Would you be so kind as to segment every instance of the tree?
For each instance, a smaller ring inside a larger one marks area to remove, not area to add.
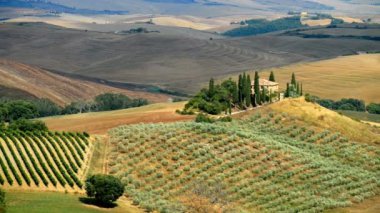
[[[287,83],[286,88],[285,97],[289,97],[290,95],[290,90],[289,83]]]
[[[275,82],[275,77],[273,72],[272,70],[269,77],[269,81]]]
[[[8,127],[9,130],[16,130],[25,132],[28,131],[32,132],[35,131],[48,131],[48,129],[45,123],[41,121],[33,121],[24,119],[20,119],[10,123],[10,124]]]
[[[246,105],[248,108],[251,104],[251,97],[252,93],[251,86],[251,80],[250,75],[247,75],[246,81],[246,85],[245,89],[246,93]]]
[[[297,95],[300,95],[301,91],[300,90],[300,84],[298,81],[297,84],[296,91]]]
[[[296,73],[292,73],[292,75],[291,84],[295,86],[297,85],[295,74]]]
[[[10,101],[0,105],[4,105],[0,108],[4,107],[5,108],[7,113],[6,116],[5,121],[12,121],[20,119],[27,119],[34,118],[38,117],[38,113],[37,109],[35,105],[29,102],[21,100],[16,100],[18,101]]]
[[[209,82],[209,95],[211,98],[214,94],[215,90],[214,80],[212,77]]]
[[[56,104],[50,100],[48,99],[39,99],[31,102],[36,106],[39,116],[42,117],[50,116],[54,115],[58,115],[61,113],[62,109]]]
[[[243,100],[242,87],[242,76],[240,73],[238,81],[238,88],[239,100],[239,104],[241,104]]]
[[[115,201],[121,196],[123,195],[124,191],[124,186],[119,179],[110,175],[103,175],[99,174],[97,175],[93,175],[87,178],[86,181],[85,186],[86,192],[89,197],[93,197],[98,203],[105,204],[109,204]]]
[[[242,100],[241,104],[244,105],[245,105],[245,101],[247,97],[246,96],[246,90],[247,78],[246,73],[243,73],[242,82],[242,88],[241,86],[242,93],[241,91],[242,95]]]
[[[366,107],[368,108],[366,108],[369,113],[374,114],[380,114],[380,104],[372,103],[371,103]]]
[[[234,82],[231,78],[227,80],[223,82],[222,82],[221,86],[229,92],[229,96],[231,103],[235,104],[239,103],[239,95],[238,88],[236,82]]]
[[[257,71],[255,73],[254,85],[254,89],[256,101],[256,103],[260,105],[261,104],[260,91],[259,79],[259,75]]]
[[[303,96],[303,84],[301,82],[301,88],[300,95]]]

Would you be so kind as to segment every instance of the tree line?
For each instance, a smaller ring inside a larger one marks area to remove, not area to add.
[[[85,102],[87,101],[80,101],[74,102],[62,108],[53,102],[48,99],[24,100],[20,100],[0,99],[0,121],[6,122],[10,122],[21,119],[31,119],[41,117],[51,116],[58,115],[73,114],[87,112],[92,112],[113,110],[122,109],[147,105],[148,101],[145,99],[132,99],[122,94],[117,94],[107,93],[96,96],[93,101]]]
[[[344,98],[340,100],[336,101],[329,99],[324,99],[306,93],[305,97],[306,101],[316,103],[326,108],[333,110],[343,110],[350,111],[367,112],[371,114],[380,114],[380,103],[371,103],[367,105],[366,105],[365,101],[357,99],[351,98]]]

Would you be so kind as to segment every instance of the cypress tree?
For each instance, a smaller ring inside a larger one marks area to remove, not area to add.
[[[287,83],[285,95],[285,97],[289,97],[290,96],[290,92],[289,83]]]
[[[300,95],[303,96],[303,84],[301,82],[301,88]]]
[[[275,82],[275,77],[273,72],[272,70],[269,77],[269,81]]]
[[[233,81],[232,90],[232,100],[233,98],[232,102],[235,104],[239,102],[239,96],[238,87],[236,83],[236,82]]]
[[[215,90],[214,80],[212,77],[209,82],[209,96],[212,97],[214,96]]]
[[[251,93],[252,95],[251,86],[251,82],[250,75],[247,75],[246,83],[245,87],[246,85],[245,91],[246,89],[246,105],[248,108],[251,104]]]
[[[297,85],[295,74],[293,71],[292,75],[291,84],[295,86]]]
[[[297,82],[297,86],[296,89],[297,95],[300,95],[301,91],[300,93],[300,84],[301,83]]]
[[[242,103],[242,97],[243,99],[242,94],[242,76],[240,73],[238,83],[238,100],[239,104]]]
[[[260,105],[261,103],[260,92],[259,77],[257,70],[255,73],[254,85],[254,89],[256,101],[256,103]]]
[[[261,101],[262,103],[266,103],[266,91],[265,87],[263,87],[261,97]]]
[[[243,106],[245,104],[246,96],[246,84],[247,78],[246,73],[243,73],[242,82],[242,102]]]

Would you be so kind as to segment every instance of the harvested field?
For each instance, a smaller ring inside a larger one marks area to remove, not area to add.
[[[234,74],[250,69],[263,69],[288,65],[293,63],[314,61],[331,58],[346,54],[352,54],[358,51],[375,51],[380,49],[380,43],[375,41],[360,39],[308,39],[297,36],[286,36],[279,34],[271,34],[253,37],[230,39],[232,38],[222,38],[218,35],[182,28],[172,28],[153,25],[151,26],[143,25],[149,30],[160,30],[160,33],[129,34],[122,35],[111,32],[105,33],[66,29],[44,24],[31,23],[17,24],[6,23],[0,25],[1,50],[0,57],[11,59],[45,68],[51,70],[114,81],[155,85],[174,90],[190,93],[198,91],[201,83],[206,82],[212,77],[217,77]]]
[[[0,60],[0,76],[1,80],[0,85],[1,86],[0,93],[2,96],[15,98],[22,97],[31,98],[29,97],[43,98],[47,98],[60,105],[68,104],[74,101],[91,99],[97,95],[109,92],[114,93],[121,93],[133,98],[145,98],[152,102],[164,102],[168,100],[168,96],[159,94],[121,89],[88,81],[75,79],[52,73],[34,66],[31,66],[13,61],[5,60]],[[17,94],[8,94],[11,92]]]
[[[276,81],[278,81],[282,90],[286,89],[286,83],[291,81],[290,80],[292,72],[296,74],[298,81],[303,82],[304,92],[319,96],[323,98],[328,98],[336,100],[343,98],[356,98],[361,99],[367,102],[380,102],[380,97],[378,92],[380,89],[380,73],[379,69],[380,65],[380,54],[367,54],[365,55],[360,55],[340,57],[335,59],[309,63],[303,63],[267,70],[261,74],[263,78],[268,78],[270,71],[274,71],[276,77]]]

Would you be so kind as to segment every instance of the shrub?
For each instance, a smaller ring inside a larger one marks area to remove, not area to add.
[[[85,186],[86,192],[89,197],[93,197],[98,202],[102,204],[107,204],[111,203],[115,201],[121,196],[123,195],[124,191],[124,186],[121,182],[120,180],[115,177],[108,175],[103,175],[97,174],[99,175],[93,175],[87,178],[86,181]]]
[[[380,104],[372,103],[370,103],[366,108],[369,113],[374,114],[380,114]]]
[[[34,132],[35,131],[48,131],[48,129],[44,122],[40,121],[33,121],[22,119],[21,119],[11,123],[8,128],[10,130],[27,132],[26,131]]]
[[[222,122],[232,122],[232,117],[228,116],[227,117],[223,117],[218,119],[217,121]]]
[[[195,121],[195,122],[200,123],[213,123],[216,121],[205,114],[201,113],[197,115]]]

